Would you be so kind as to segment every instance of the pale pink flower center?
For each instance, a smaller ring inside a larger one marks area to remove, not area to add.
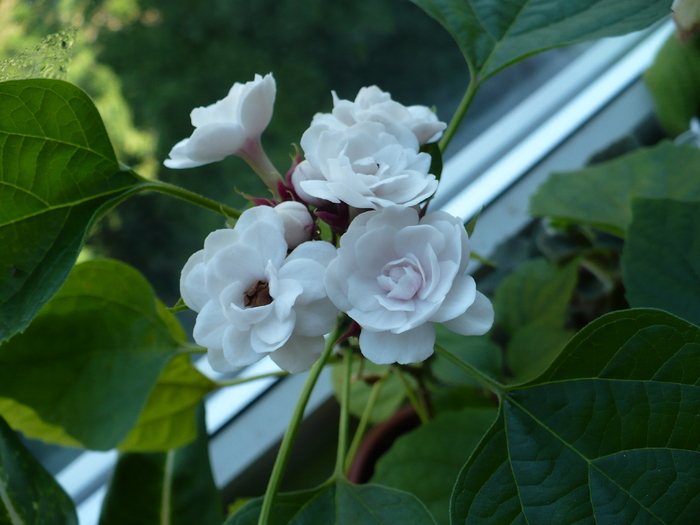
[[[388,292],[387,297],[400,300],[408,300],[412,299],[423,284],[423,277],[418,262],[412,257],[406,257],[388,263],[382,268],[382,273],[377,279],[378,283],[384,290]]]

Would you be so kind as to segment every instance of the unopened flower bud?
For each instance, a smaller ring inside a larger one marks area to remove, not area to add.
[[[314,224],[313,218],[309,212],[306,206],[299,202],[291,201],[287,201],[279,204],[274,209],[283,220],[285,232],[284,238],[288,245],[289,249],[293,249],[302,243],[310,240],[312,236]]]

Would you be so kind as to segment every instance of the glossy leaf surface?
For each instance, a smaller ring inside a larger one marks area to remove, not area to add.
[[[497,412],[495,408],[469,408],[438,415],[435,419],[398,438],[389,451],[380,457],[371,482],[410,492],[424,502],[439,524],[449,524],[449,501],[452,488],[462,467],[495,420]]]
[[[589,225],[619,236],[623,237],[631,219],[631,203],[633,198],[668,198],[685,201],[700,201],[700,180],[697,176],[697,168],[700,164],[700,150],[689,146],[676,146],[669,142],[663,142],[657,146],[632,153],[615,160],[573,172],[552,174],[531,199],[530,211],[534,216],[549,217]]]
[[[94,260],[77,265],[62,288],[40,313],[27,331],[15,337],[0,347],[0,398],[9,398],[32,409],[42,421],[54,427],[59,427],[70,437],[88,448],[103,450],[113,448],[122,442],[135,424],[164,367],[173,357],[182,343],[181,333],[172,333],[172,319],[164,319],[163,315],[171,316],[157,301],[149,284],[136,270],[126,264],[111,260]],[[28,428],[18,427],[33,437],[50,440],[51,435],[36,435]]]
[[[700,328],[662,311],[641,309],[616,312],[599,318],[577,334],[547,371],[536,380],[504,392],[498,419],[460,474],[452,497],[451,518],[453,524],[492,523],[528,523],[565,525],[577,523],[621,524],[634,523],[692,524],[700,513],[700,358]]]
[[[434,520],[424,505],[412,494],[374,484],[354,485],[346,480],[341,479],[308,491],[278,495],[269,525],[301,525],[305,524],[366,525],[435,525]],[[259,498],[247,504],[224,523],[226,525],[257,525],[263,499]]]
[[[62,285],[74,264],[89,228],[96,218],[114,202],[128,193],[138,181],[134,176],[121,170],[98,112],[86,94],[78,88],[61,80],[34,79],[0,82],[0,228],[0,342],[25,329],[40,309]]]
[[[102,509],[99,525],[151,525],[220,525],[223,520],[223,508],[219,492],[213,480],[209,457],[209,442],[204,420],[204,411],[202,406],[199,411],[197,439],[186,446],[161,453],[125,453],[121,454],[114,472]]]
[[[510,64],[541,51],[559,46],[627,33],[642,29],[670,13],[670,2],[663,0],[412,0],[447,29],[457,42],[476,77],[482,80]]]
[[[39,463],[25,447],[4,420],[0,417],[0,524],[15,525],[77,525],[78,521],[74,505],[69,497],[52,477]]]
[[[666,200],[638,199],[633,202],[633,218],[623,252],[623,279],[629,304],[634,307],[651,307],[665,310],[700,326],[700,202],[685,202]]]

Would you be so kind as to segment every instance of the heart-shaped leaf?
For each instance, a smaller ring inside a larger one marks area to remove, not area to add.
[[[223,520],[222,502],[219,492],[214,482],[209,459],[209,441],[204,419],[204,408],[200,405],[195,432],[197,439],[186,446],[161,453],[125,453],[120,455],[101,512],[100,525],[152,525],[220,525]]]
[[[663,311],[642,309],[615,312],[597,319],[576,335],[545,373],[533,381],[502,392],[502,403],[498,419],[459,475],[451,500],[451,524],[496,523],[526,523],[566,525],[577,523],[627,523],[692,524],[700,513],[700,433],[697,428],[700,411],[700,328]]]
[[[0,238],[0,342],[25,329],[40,309],[62,285],[75,261],[91,224],[120,199],[124,199],[139,181],[132,173],[121,171],[99,114],[87,95],[77,87],[61,80],[34,79],[2,82],[0,88]]]
[[[52,477],[39,463],[24,446],[16,435],[2,418],[0,418],[0,523],[11,525],[77,525],[78,521],[74,505],[69,497]]]
[[[539,52],[559,46],[633,32],[644,28],[670,13],[670,0],[412,0],[447,29],[459,45],[474,75],[481,80],[511,64]]]
[[[369,525],[437,525],[423,503],[411,494],[375,484],[354,485],[344,479],[339,479],[308,491],[278,495],[269,525],[301,525],[306,524]],[[262,497],[247,504],[226,521],[224,525],[257,525],[262,503]]]
[[[696,175],[700,164],[700,150],[689,146],[676,146],[669,142],[663,142],[657,146],[632,153],[615,160],[573,172],[552,174],[531,199],[530,211],[534,216],[549,217],[589,225],[622,237],[632,217],[631,204],[633,198],[667,198],[685,201],[700,201],[700,178]]]
[[[410,492],[424,502],[439,524],[449,525],[449,499],[452,487],[461,468],[494,421],[497,411],[493,408],[467,408],[462,410],[440,414],[435,419],[403,436],[399,437],[389,450],[378,460],[372,482]]]
[[[683,202],[671,200],[638,199],[633,202],[633,218],[623,252],[622,267],[627,299],[632,306],[661,308],[700,326],[700,202]]]
[[[76,265],[63,287],[43,309],[29,328],[0,347],[0,398],[8,398],[31,409],[50,428],[56,427],[85,447],[100,450],[113,448],[123,441],[134,426],[163,369],[184,342],[181,338],[181,329],[173,334],[171,316],[154,297],[153,290],[140,273],[128,265],[112,260],[95,260]],[[36,436],[37,424],[29,428],[17,427],[29,436],[47,440],[54,434]]]

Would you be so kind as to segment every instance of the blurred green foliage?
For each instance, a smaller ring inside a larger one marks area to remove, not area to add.
[[[460,97],[469,75],[457,46],[443,29],[408,0],[204,0],[200,2],[156,0],[2,0],[0,14],[5,22],[0,30],[0,59],[15,57],[29,49],[40,49],[46,36],[68,28],[78,28],[75,40],[70,42],[72,57],[64,77],[89,92],[101,113],[121,161],[147,176],[158,177],[240,208],[246,202],[236,191],[265,196],[265,188],[240,158],[234,158],[192,170],[167,170],[161,163],[175,143],[191,134],[190,111],[223,98],[233,83],[251,80],[255,73],[274,73],[278,87],[274,116],[262,140],[267,152],[282,174],[288,169],[292,151],[315,112],[332,109],[331,89],[342,98],[353,98],[361,86],[377,84],[404,104],[436,105],[442,118],[449,119],[453,99]],[[166,303],[177,300],[179,272],[190,254],[201,248],[205,235],[224,224],[221,217],[159,195],[149,195],[129,200],[98,226],[91,239],[91,249],[98,254],[113,256],[141,268]]]

